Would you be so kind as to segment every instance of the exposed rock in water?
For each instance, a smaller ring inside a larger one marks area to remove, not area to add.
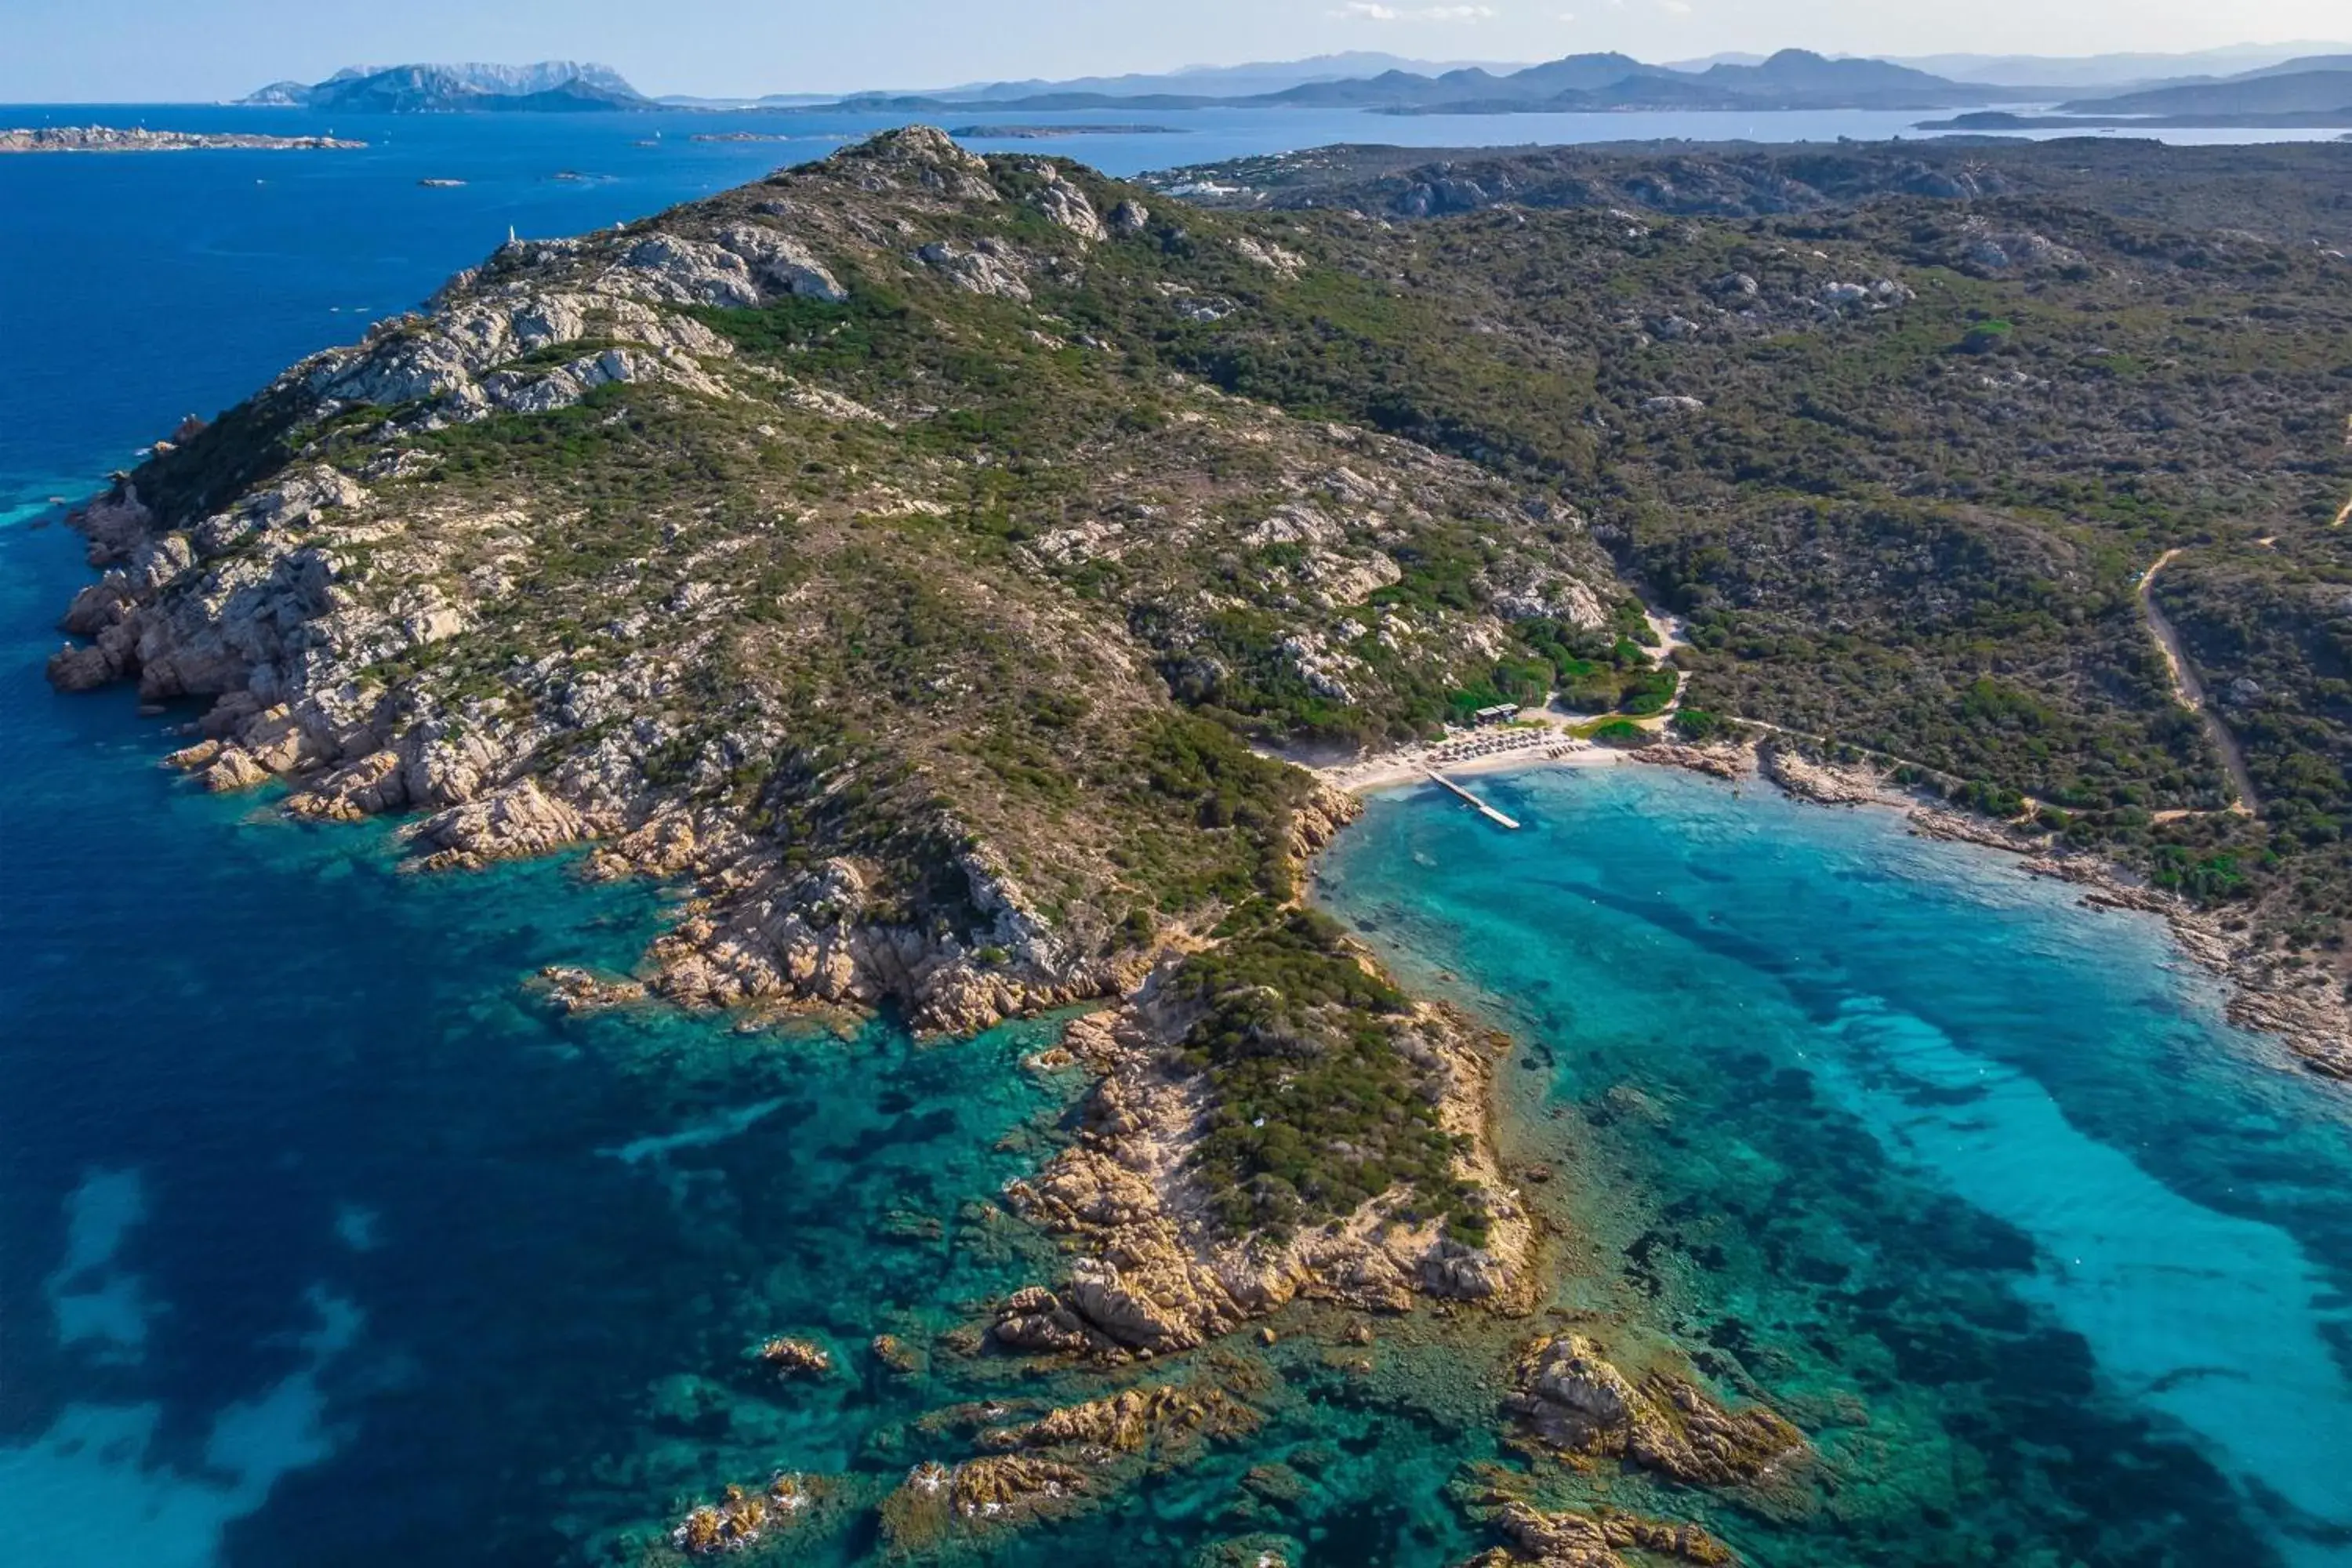
[[[646,985],[634,981],[602,976],[574,965],[548,965],[539,974],[551,1005],[561,1012],[593,1012],[644,1000],[647,994]]]
[[[950,1467],[931,1460],[917,1466],[881,1505],[883,1540],[896,1552],[930,1551],[947,1543],[1067,1516],[1092,1501],[1096,1482],[1088,1471],[1070,1463],[1024,1453],[981,1456]]]
[[[1493,1521],[1511,1542],[1472,1559],[1465,1568],[1630,1568],[1622,1551],[1708,1565],[1731,1564],[1738,1560],[1727,1547],[1696,1525],[1673,1523],[1614,1510],[1544,1512],[1518,1501],[1503,1506]]]
[[[729,1484],[717,1502],[693,1507],[670,1531],[669,1544],[690,1556],[711,1556],[748,1550],[803,1523],[831,1490],[826,1482],[795,1473],[779,1473],[761,1488]]]
[[[1262,1419],[1255,1410],[1213,1386],[1197,1394],[1181,1386],[1162,1385],[1125,1391],[1104,1399],[1058,1409],[1026,1426],[990,1429],[977,1438],[981,1447],[999,1450],[1050,1448],[1076,1445],[1129,1454],[1174,1440],[1236,1437],[1256,1429]]]
[[[1531,1433],[1550,1447],[1574,1456],[1626,1458],[1688,1484],[1719,1487],[1758,1486],[1811,1454],[1803,1435],[1782,1416],[1762,1406],[1730,1413],[1694,1385],[1662,1372],[1653,1372],[1638,1387],[1604,1357],[1599,1346],[1582,1335],[1568,1334],[1538,1340],[1520,1359],[1517,1393],[1510,1402]]]
[[[996,1531],[1069,1515],[1111,1496],[1151,1468],[1190,1463],[1213,1441],[1239,1437],[1257,1428],[1262,1419],[1255,1409],[1214,1385],[1134,1387],[1106,1398],[1046,1412],[1027,1424],[985,1427],[973,1439],[982,1454],[952,1466],[934,1460],[918,1464],[881,1506],[884,1537],[897,1552],[914,1552],[953,1541],[976,1542]],[[940,1416],[1000,1414],[975,1406]]]
[[[761,1364],[783,1377],[830,1373],[834,1365],[834,1359],[830,1352],[810,1341],[775,1336],[764,1342],[756,1352],[756,1358]]]
[[[878,1365],[893,1376],[908,1377],[920,1374],[927,1363],[922,1352],[895,1335],[885,1333],[874,1336],[868,1349]]]

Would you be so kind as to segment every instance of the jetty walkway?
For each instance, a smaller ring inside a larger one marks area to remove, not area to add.
[[[1483,816],[1507,829],[1517,829],[1521,826],[1517,820],[1488,805],[1466,788],[1445,777],[1434,768],[1424,765],[1423,771],[1430,779],[1474,807]]]

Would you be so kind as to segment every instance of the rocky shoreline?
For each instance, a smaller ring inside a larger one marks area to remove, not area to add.
[[[2262,952],[2212,912],[2143,880],[2104,857],[2060,847],[2053,835],[1963,813],[1895,784],[1887,771],[1812,758],[1781,739],[1735,746],[1653,746],[1628,753],[1637,759],[1730,779],[1759,776],[1794,799],[1828,806],[1872,806],[1899,811],[1918,836],[1973,844],[2017,857],[2023,871],[2084,889],[2080,903],[2087,909],[2126,909],[2162,917],[2178,949],[2228,986],[2227,1017],[2240,1027],[2275,1037],[2309,1070],[2329,1079],[2352,1080],[2352,1005],[2323,984],[2305,984],[2278,954]]]
[[[1533,1220],[1507,1189],[1494,1150],[1491,1096],[1494,1062],[1508,1043],[1450,1010],[1424,1005],[1411,1027],[1439,1069],[1441,1121],[1468,1146],[1459,1173],[1490,1194],[1491,1234],[1481,1247],[1447,1239],[1443,1223],[1405,1213],[1409,1193],[1388,1193],[1339,1221],[1282,1239],[1230,1236],[1215,1224],[1189,1161],[1204,1110],[1195,1087],[1169,1069],[1170,1048],[1187,1023],[1166,995],[1160,971],[1117,1012],[1076,1019],[1066,1031],[1064,1046],[1098,1081],[1084,1108],[1078,1138],[1034,1176],[1013,1183],[1005,1194],[1013,1208],[1050,1233],[1079,1243],[1083,1255],[1060,1290],[1025,1289],[1003,1303],[990,1337],[1006,1348],[1126,1360],[1191,1349],[1303,1297],[1380,1312],[1406,1312],[1419,1297],[1477,1303],[1508,1314],[1531,1310],[1536,1295]]]
[[[368,501],[367,490],[334,470],[319,468],[257,493],[192,534],[164,528],[128,479],[68,517],[105,576],[79,594],[59,626],[77,638],[48,660],[49,681],[62,691],[88,690],[134,678],[145,705],[204,696],[210,705],[167,762],[216,794],[284,783],[290,814],[327,821],[406,814],[402,834],[420,868],[451,870],[587,846],[594,875],[688,880],[698,889],[679,925],[656,943],[647,993],[685,1004],[724,1005],[791,997],[824,1005],[906,1005],[918,1026],[969,1032],[1004,1019],[1117,994],[1134,969],[1068,952],[1034,921],[1009,873],[978,845],[952,853],[974,906],[993,920],[978,942],[875,919],[866,874],[845,858],[798,870],[728,814],[682,804],[661,791],[616,747],[590,750],[545,777],[528,772],[528,760],[568,728],[558,718],[507,727],[474,715],[415,710],[384,694],[370,702],[346,673],[383,640],[428,642],[459,629],[463,616],[446,605],[418,605],[400,621],[363,611],[335,590],[336,563],[317,550],[246,552],[207,577],[201,593],[172,598],[162,591],[253,534]],[[194,438],[203,427],[190,421],[163,448]]]
[[[1537,1222],[1505,1180],[1494,1142],[1494,1069],[1510,1042],[1444,1005],[1417,1004],[1400,1036],[1430,1074],[1441,1126],[1462,1145],[1456,1174],[1481,1192],[1489,1229],[1478,1247],[1448,1237],[1444,1220],[1414,1214],[1411,1190],[1390,1190],[1337,1222],[1276,1238],[1234,1231],[1214,1218],[1191,1159],[1206,1110],[1201,1080],[1174,1059],[1192,1016],[1168,983],[1205,940],[1177,925],[1142,954],[1059,968],[1001,866],[977,847],[950,862],[993,906],[1005,952],[982,959],[955,936],[870,921],[866,875],[845,857],[793,871],[725,813],[680,807],[625,773],[517,773],[525,749],[446,714],[395,714],[337,709],[312,686],[289,702],[265,700],[269,654],[316,657],[322,640],[284,636],[337,614],[331,594],[312,598],[300,562],[266,561],[189,609],[161,603],[154,588],[187,569],[185,537],[163,530],[126,481],[70,516],[105,576],[79,595],[62,625],[79,638],[50,660],[51,682],[68,691],[134,678],[152,704],[220,689],[166,764],[214,793],[280,785],[287,814],[327,822],[399,815],[411,864],[421,872],[462,871],[505,858],[583,848],[586,875],[682,881],[695,890],[636,979],[559,967],[540,977],[551,1005],[569,1011],[641,1003],[906,1009],[921,1028],[964,1033],[1081,1001],[1109,1005],[1073,1020],[1037,1068],[1079,1065],[1094,1079],[1074,1142],[1003,1194],[1007,1205],[1071,1251],[1066,1273],[997,1303],[972,1348],[1108,1367],[1193,1352],[1299,1300],[1396,1315],[1433,1300],[1521,1317],[1538,1301]],[[1055,1518],[1105,1489],[1094,1458],[1011,1453],[917,1471],[879,1507],[892,1538],[920,1542]],[[829,1482],[782,1471],[772,1483],[731,1489],[677,1523],[670,1545],[688,1557],[733,1551],[817,1516]],[[1361,811],[1353,795],[1312,787],[1298,800],[1280,849],[1296,872]],[[355,489],[318,472],[247,503],[274,512],[360,504]],[[788,1375],[823,1375],[832,1363],[821,1347],[781,1337],[761,1345],[755,1359]]]
[[[339,151],[364,149],[366,142],[317,135],[284,136],[243,132],[205,133],[91,126],[0,129],[0,154],[162,153],[200,151]]]

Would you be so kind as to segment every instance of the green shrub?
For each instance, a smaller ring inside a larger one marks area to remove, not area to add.
[[[1446,1216],[1458,1234],[1484,1236],[1484,1219],[1453,1171],[1456,1141],[1438,1126],[1429,1077],[1400,1050],[1399,1032],[1412,1026],[1403,994],[1357,959],[1336,921],[1315,910],[1268,909],[1255,924],[1188,961],[1171,984],[1172,997],[1203,1009],[1179,1046],[1181,1061],[1206,1080],[1211,1106],[1194,1163],[1224,1225],[1276,1235],[1341,1215],[1400,1184],[1412,1187],[1421,1214]]]
[[[1684,739],[1696,742],[1702,742],[1729,734],[1735,727],[1730,721],[1706,710],[1686,707],[1678,710],[1671,721],[1672,728]]]

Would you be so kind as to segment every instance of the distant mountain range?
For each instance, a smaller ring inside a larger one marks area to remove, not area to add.
[[[1253,62],[1234,66],[1192,66],[1168,72],[1088,77],[1058,80],[1031,79],[991,82],[893,96],[926,96],[998,103],[1047,94],[1095,94],[1123,99],[1157,95],[1262,96],[1311,84],[1369,78],[1390,72],[1432,75],[1474,67],[1503,71],[1520,69],[1519,63],[1418,60],[1378,51],[1348,51],[1279,62]]]
[[[1751,110],[1851,108],[1925,109],[2014,101],[2050,101],[2063,89],[2010,89],[1956,81],[1877,59],[1829,58],[1803,49],[1784,49],[1756,63],[1716,62],[1696,72],[1654,65],[1617,53],[1583,54],[1515,69],[1462,67],[1434,73],[1390,68],[1371,75],[1318,79],[1261,93],[1154,92],[1129,95],[1058,83],[1025,97],[969,98],[947,93],[851,95],[828,107],[913,112],[986,107],[1038,110],[1097,109],[1168,110],[1220,107],[1341,107],[1411,114],[1673,109]]]
[[[350,67],[316,84],[278,81],[237,101],[245,105],[300,107],[358,112],[581,111],[654,109],[659,106],[643,96],[612,68],[591,63],[545,61],[519,66],[476,63]]]
[[[2185,83],[2113,96],[2073,100],[2061,105],[2061,111],[2136,115],[2230,114],[2352,110],[2352,54],[2311,58],[2218,81]]]
[[[2341,111],[2352,126],[2352,51],[2279,59],[2252,47],[2200,56],[2120,56],[2038,62],[2033,57],[1937,57],[2013,79],[2036,63],[2052,67],[2053,80],[1968,79],[1888,59],[1830,57],[1800,48],[1656,66],[1621,53],[1587,53],[1526,67],[1429,64],[1376,53],[1333,54],[1297,61],[1193,68],[1166,74],[998,82],[923,92],[866,92],[827,100],[780,95],[754,100],[646,99],[609,67],[553,60],[525,66],[417,64],[349,68],[317,84],[278,82],[241,101],[365,112],[575,111],[754,106],[909,114],[1108,110],[1131,111],[1223,108],[1349,108],[1401,115],[1633,110],[1984,110],[1996,105],[2059,105],[2032,123],[2178,123],[2259,124],[2263,115],[2294,117],[2275,123],[2327,124]],[[2132,81],[2126,73],[2158,63],[2235,64],[2249,58],[2261,62],[2230,76],[2195,75]],[[2106,72],[2102,87],[2128,87],[2102,96],[2081,96],[2083,81]],[[2028,123],[2021,115],[1997,116],[2004,128]],[[1982,114],[1964,118],[1995,128]]]
[[[2000,132],[2074,127],[2109,129],[2269,128],[2352,128],[2352,54],[2332,54],[2289,60],[2222,79],[2200,79],[2106,96],[2074,99],[2059,104],[2054,113],[2026,115],[1990,110],[1963,114],[1948,121],[1921,122],[1919,129]]]
[[[2170,54],[2123,52],[2084,57],[2052,57],[2027,55],[1946,54],[1919,57],[1887,57],[1895,62],[1950,79],[2006,85],[2046,84],[2083,91],[2103,89],[2124,90],[2197,79],[2228,77],[2346,48],[2343,41],[2307,40],[2269,45],[2242,44],[2189,53]]]

